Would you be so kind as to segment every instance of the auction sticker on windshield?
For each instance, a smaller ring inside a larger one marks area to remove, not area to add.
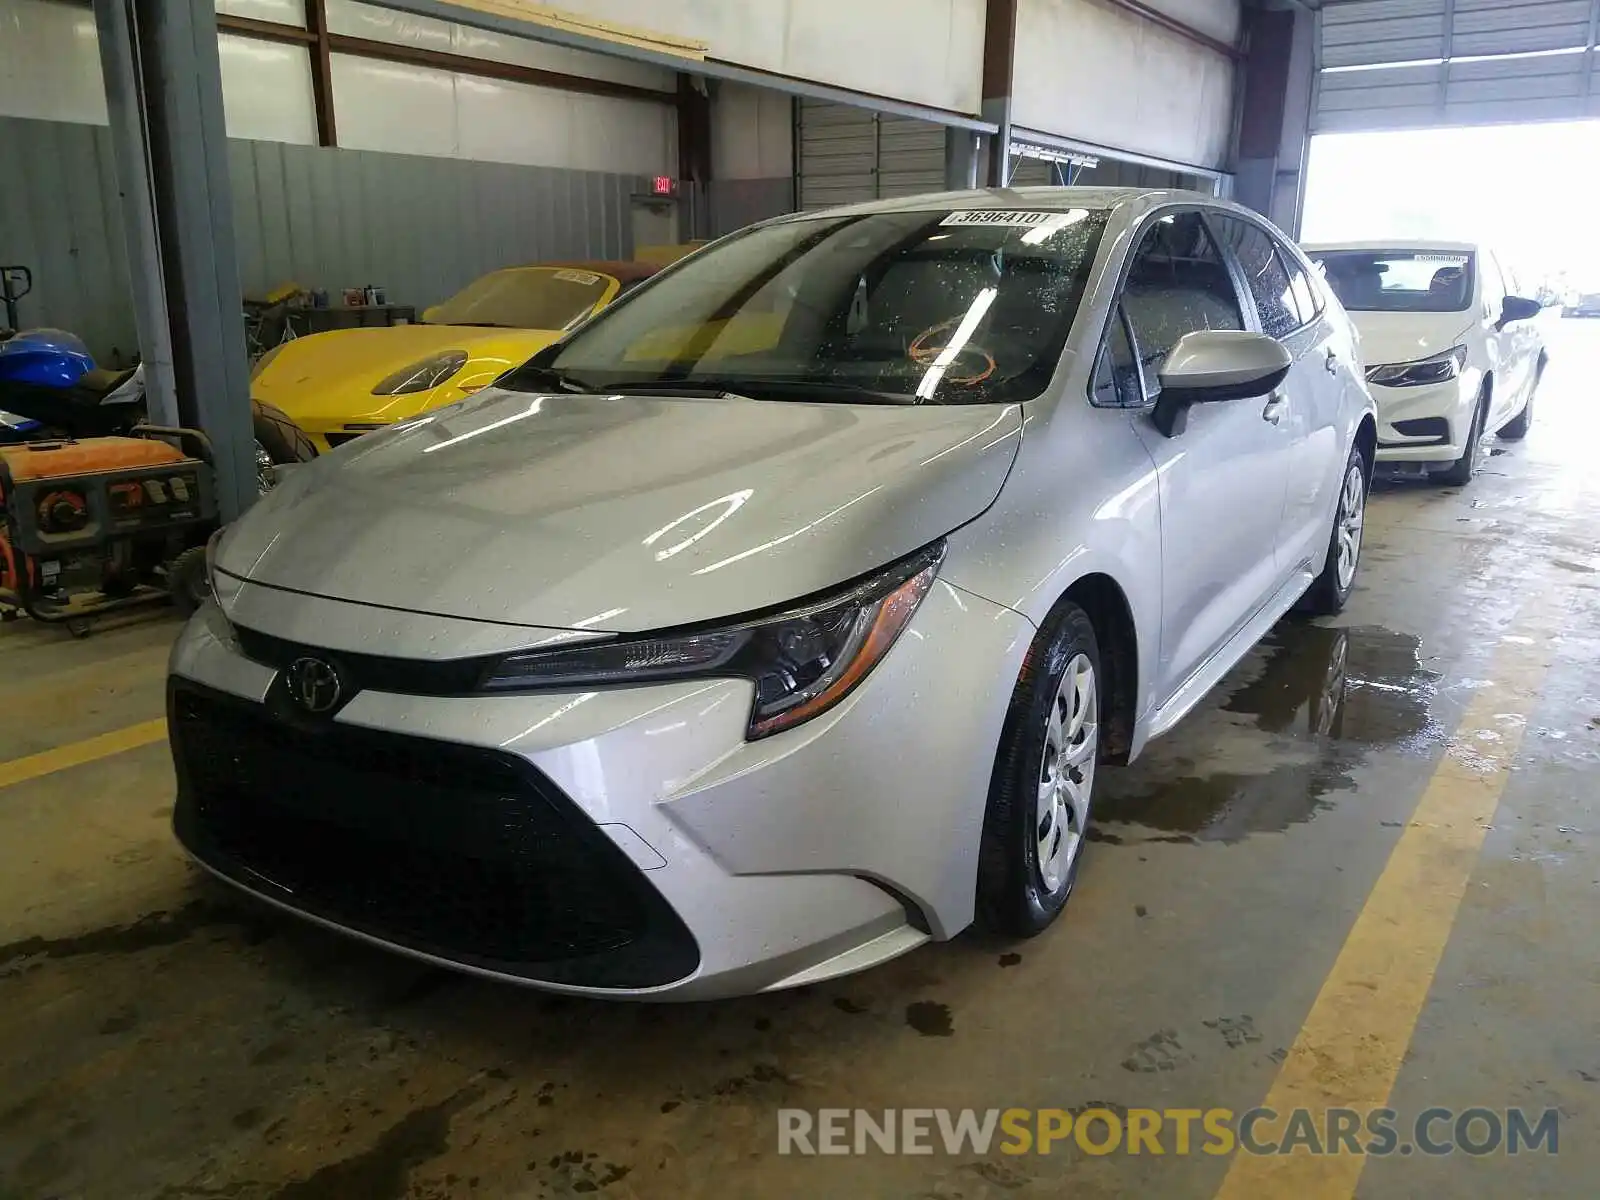
[[[979,226],[1034,227],[1052,224],[1065,224],[1066,213],[1060,211],[1036,212],[1008,210],[966,210],[951,213],[939,223],[944,226]]]
[[[598,282],[600,278],[599,274],[577,270],[565,269],[556,272],[555,278],[560,281],[577,283],[587,285],[592,285]]]

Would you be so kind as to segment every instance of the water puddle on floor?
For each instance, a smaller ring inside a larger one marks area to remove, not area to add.
[[[1426,753],[1445,737],[1430,711],[1439,676],[1422,665],[1419,638],[1376,627],[1328,628],[1295,621],[1282,622],[1174,732],[1152,743],[1133,767],[1102,772],[1096,782],[1097,841],[1237,841],[1256,833],[1281,831],[1311,818],[1352,787],[1352,770],[1376,749]],[[1155,833],[1118,830],[1119,824],[1143,826]]]

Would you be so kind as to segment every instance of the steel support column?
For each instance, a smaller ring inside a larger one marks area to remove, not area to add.
[[[96,0],[94,6],[112,146],[133,295],[133,312],[146,390],[147,412],[153,422],[166,425],[179,424],[173,357],[149,159],[142,74],[133,29],[133,0]]]
[[[1315,71],[1315,14],[1302,8],[1246,10],[1247,55],[1242,68],[1243,94],[1234,152],[1234,199],[1268,217],[1291,235],[1298,236],[1303,200]]]
[[[203,429],[213,443],[220,506],[225,520],[237,516],[257,495],[239,272],[236,259],[214,0],[95,0],[116,151],[117,172],[129,227],[142,355],[153,363],[169,354],[178,423]],[[165,327],[169,346],[163,346],[158,332]]]
[[[945,131],[945,187],[951,190],[963,190],[976,188],[978,179],[978,135],[969,130],[948,127]]]
[[[988,140],[987,184],[994,188],[1008,185],[1010,171],[1016,28],[1017,24],[1017,0],[987,0],[984,50],[982,64],[982,118],[996,126],[998,131]]]

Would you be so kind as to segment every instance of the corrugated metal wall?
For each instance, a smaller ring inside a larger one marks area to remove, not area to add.
[[[805,99],[800,102],[797,168],[801,209],[808,210],[943,190],[945,177],[945,129],[941,125],[898,115],[882,114],[853,106]]]
[[[1595,48],[1597,12],[1592,0],[1357,0],[1317,10],[1321,60],[1313,127],[1319,133],[1583,119],[1600,116],[1600,59]]]
[[[566,258],[631,258],[631,196],[651,190],[645,177],[237,140],[232,140],[230,156],[241,280],[246,293],[262,292],[290,279],[305,287],[384,286],[392,301],[425,308],[488,270],[517,263]],[[103,361],[128,358],[136,347],[108,129],[98,126],[0,118],[0,145],[7,146],[8,179],[0,191],[0,264],[20,263],[33,269],[36,290],[20,304],[22,324],[71,327]]]

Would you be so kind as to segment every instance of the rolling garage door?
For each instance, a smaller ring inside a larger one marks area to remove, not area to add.
[[[802,100],[799,114],[798,163],[801,208],[807,210],[943,190],[945,178],[945,131],[942,125],[903,116],[876,113],[866,109],[820,101]]]
[[[1331,0],[1319,11],[1320,57],[1314,130],[1324,132],[1564,120],[1600,116],[1600,79],[1596,79],[1596,37],[1600,6],[1590,0]]]

